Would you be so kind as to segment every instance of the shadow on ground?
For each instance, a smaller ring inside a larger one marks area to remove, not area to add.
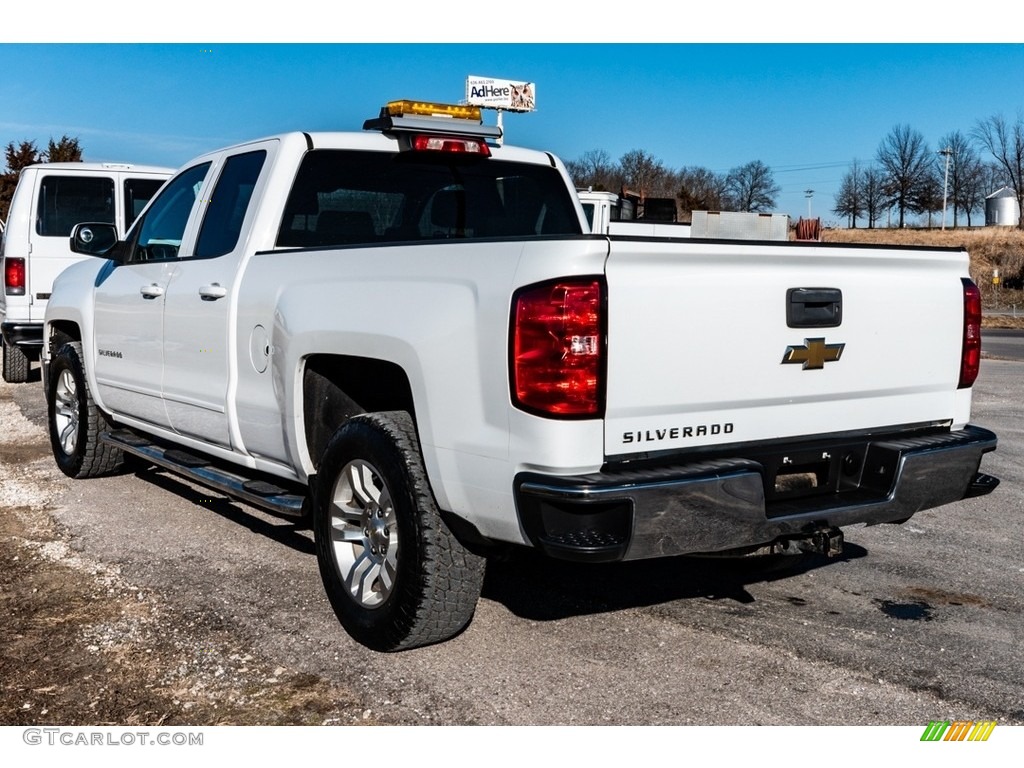
[[[515,551],[504,559],[489,561],[482,596],[501,603],[517,616],[531,620],[554,620],[697,598],[751,603],[756,600],[746,587],[752,584],[769,582],[867,556],[867,550],[847,542],[842,556],[830,559],[819,555],[777,556],[737,559],[695,557],[685,556],[609,564],[581,564],[552,560],[530,550]]]

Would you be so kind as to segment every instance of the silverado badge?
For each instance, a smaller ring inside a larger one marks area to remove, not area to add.
[[[788,346],[781,364],[791,364],[802,363],[803,370],[812,370],[823,369],[826,362],[838,361],[845,346],[845,343],[827,344],[824,338],[806,338],[803,345],[794,345]]]

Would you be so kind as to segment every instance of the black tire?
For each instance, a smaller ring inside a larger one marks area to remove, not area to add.
[[[2,374],[4,381],[10,383],[26,383],[29,377],[30,363],[28,356],[18,347],[4,342],[2,345],[3,349]]]
[[[60,347],[51,361],[47,387],[48,424],[53,455],[60,470],[72,478],[89,478],[111,473],[123,463],[123,451],[99,441],[99,434],[109,430],[108,422],[93,401],[87,384],[81,342],[69,342]]]
[[[413,421],[407,412],[385,412],[360,415],[345,423],[330,440],[319,467],[313,525],[319,566],[329,600],[342,626],[357,642],[377,651],[403,650],[446,640],[457,634],[470,622],[481,592],[486,560],[466,550],[443,522],[428,484]]]

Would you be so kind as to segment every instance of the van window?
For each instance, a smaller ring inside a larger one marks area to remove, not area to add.
[[[68,237],[76,223],[91,222],[115,224],[114,182],[112,178],[46,175],[41,180],[36,219],[36,231],[39,235],[49,237]]]
[[[129,178],[124,181],[124,231],[127,232],[130,227],[149,201],[164,183],[165,179]]]
[[[587,202],[589,203],[582,203],[582,205],[586,218],[592,231],[594,224],[594,220],[596,208],[596,204]]]

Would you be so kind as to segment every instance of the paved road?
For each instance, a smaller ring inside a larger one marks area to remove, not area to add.
[[[354,690],[367,710],[398,723],[493,724],[868,724],[924,726],[931,719],[989,719],[1024,725],[1024,553],[1024,410],[1024,363],[985,360],[976,389],[976,421],[1000,433],[1000,450],[986,458],[984,467],[1004,481],[993,495],[921,513],[908,524],[849,530],[845,556],[835,561],[810,560],[791,574],[768,573],[686,558],[591,567],[545,561],[527,554],[489,565],[482,601],[470,628],[449,643],[399,654],[376,654],[353,643],[339,627],[323,596],[309,533],[151,470],[92,481],[66,482],[55,471],[36,473],[39,483],[60,492],[51,515],[71,533],[73,546],[88,557],[119,566],[122,577],[166,601],[170,613],[203,617],[220,631],[233,633],[281,664]],[[44,420],[39,383],[14,388],[14,399],[31,422]]]
[[[982,335],[982,350],[984,355],[991,357],[1007,360],[1024,361],[1024,330],[1011,329],[984,329]]]

